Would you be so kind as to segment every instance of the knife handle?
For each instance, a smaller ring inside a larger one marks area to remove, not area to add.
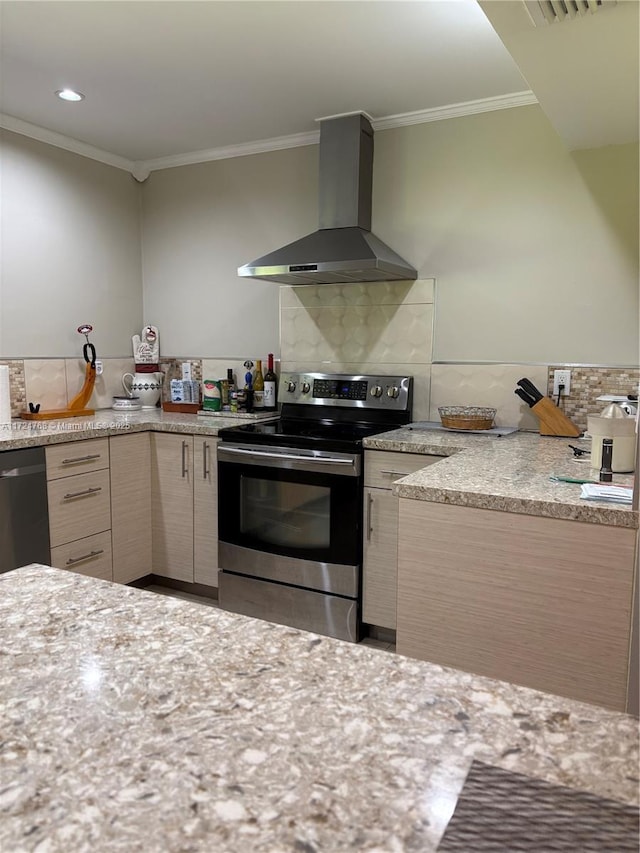
[[[514,392],[524,402],[531,408],[536,401],[521,388],[516,388]]]

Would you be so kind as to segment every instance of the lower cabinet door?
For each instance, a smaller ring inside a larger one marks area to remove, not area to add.
[[[104,532],[70,542],[51,549],[51,565],[56,568],[65,569],[88,576],[112,581],[112,560],[111,531]]]
[[[398,500],[389,489],[365,488],[364,497],[363,595],[363,618],[365,623],[395,630],[396,626],[398,513]]]
[[[194,439],[190,435],[153,433],[151,439],[152,546],[152,569],[154,574],[188,582],[194,582],[194,530],[193,515]]]
[[[151,448],[149,433],[143,432],[110,438],[111,484],[111,518],[113,553],[113,578],[116,582],[127,583],[151,573],[152,569],[151,562],[152,543],[151,534],[151,479],[150,470]]]
[[[194,579],[196,583],[217,587],[218,561],[217,477],[217,448],[218,440],[214,438],[194,436]]]

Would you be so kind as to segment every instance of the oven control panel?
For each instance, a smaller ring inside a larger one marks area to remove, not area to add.
[[[410,409],[413,377],[393,376],[310,373],[288,373],[281,374],[278,399],[283,403],[295,403],[309,405],[340,406],[375,409],[384,409],[390,411],[406,411]]]

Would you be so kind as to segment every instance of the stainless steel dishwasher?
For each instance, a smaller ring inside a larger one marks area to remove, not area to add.
[[[50,553],[45,454],[44,447],[0,451],[0,573],[31,563],[50,564]]]

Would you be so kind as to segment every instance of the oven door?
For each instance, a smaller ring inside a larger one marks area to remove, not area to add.
[[[358,597],[362,533],[361,526],[362,502],[361,456],[357,454],[253,445],[236,445],[221,441],[218,447],[219,503],[219,565],[222,570],[353,598]]]

